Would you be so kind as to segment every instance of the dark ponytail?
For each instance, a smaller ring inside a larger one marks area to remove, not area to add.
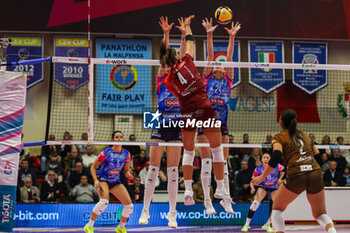
[[[301,146],[300,141],[301,139],[302,141],[302,136],[300,132],[299,133],[296,127],[297,127],[297,115],[295,111],[291,109],[285,109],[281,114],[281,120],[283,123],[284,128],[288,129],[289,133],[290,140],[292,147],[296,148]]]
[[[164,67],[168,66],[169,67],[176,63],[177,59],[176,58],[177,53],[175,49],[171,48],[166,48],[166,45],[163,40],[162,40],[160,44],[160,58],[159,58],[161,66]]]

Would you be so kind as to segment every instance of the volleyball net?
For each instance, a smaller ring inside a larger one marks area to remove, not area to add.
[[[217,62],[195,61],[198,71],[202,74],[204,67],[235,67],[235,75],[230,95],[228,99],[228,119],[227,124],[229,133],[234,139],[234,144],[228,144],[223,146],[236,147],[264,147],[264,143],[268,134],[273,135],[281,131],[278,121],[281,111],[286,108],[293,108],[298,113],[298,128],[306,133],[315,134],[317,143],[322,144],[322,139],[326,134],[332,139],[331,143],[336,143],[335,139],[340,136],[348,140],[350,111],[350,65],[295,64],[291,63],[258,63],[236,62]],[[159,60],[123,59],[112,59],[92,58],[90,67],[86,58],[53,57],[53,80],[50,101],[48,132],[55,135],[59,141],[47,141],[48,144],[68,143],[73,144],[119,144],[111,141],[111,133],[116,130],[123,131],[125,140],[123,144],[136,145],[155,145],[150,142],[152,113],[156,113],[158,101],[156,79],[159,66]],[[80,136],[85,133],[89,134],[88,141],[83,141]],[[242,143],[244,134],[249,134],[249,142]],[[64,138],[61,142],[61,136],[67,131],[71,137]],[[129,135],[135,135],[136,141],[128,142]],[[168,105],[177,104],[172,101],[167,101]],[[165,143],[160,145],[178,145]],[[197,146],[203,146],[208,144],[197,144]],[[84,84],[81,80],[89,80]],[[66,80],[62,84],[59,80]],[[345,146],[348,150],[350,146]]]

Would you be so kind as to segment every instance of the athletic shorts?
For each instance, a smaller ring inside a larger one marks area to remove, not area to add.
[[[278,188],[270,188],[263,186],[258,186],[258,188],[261,188],[268,192],[270,192],[270,193],[274,191],[278,190]]]
[[[228,129],[226,124],[221,124],[221,132],[222,136],[229,135]],[[204,132],[202,128],[198,128],[198,131],[197,136],[199,136],[204,135]]]
[[[154,129],[152,130],[151,139],[157,139],[162,140],[166,142],[171,141],[182,141],[181,127],[171,128],[163,128],[162,125],[160,129]]]
[[[111,189],[115,186],[120,184],[122,183],[118,180],[117,182],[113,183],[109,182],[106,178],[102,177],[99,175],[97,175],[97,178],[100,182],[104,182],[108,184],[109,188],[110,189]]]
[[[204,97],[204,98],[196,100],[182,106],[183,105],[180,106],[181,118],[185,123],[187,119],[196,119],[196,121],[203,121],[203,122],[209,119],[213,120],[219,119],[216,115],[214,110],[208,98]]]
[[[318,193],[324,189],[324,186],[322,173],[320,169],[316,170],[315,170],[308,172],[304,172],[296,174],[298,175],[289,176],[287,175],[285,181],[284,179],[284,184],[286,188],[293,192],[297,194],[301,194],[305,189],[308,194],[314,194]]]

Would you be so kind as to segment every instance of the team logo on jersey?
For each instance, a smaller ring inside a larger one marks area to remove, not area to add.
[[[110,80],[113,86],[117,89],[121,91],[127,91],[132,89],[136,84],[138,80],[138,75],[137,71],[134,66],[130,65],[115,65],[112,69],[110,73]]]
[[[108,173],[111,175],[118,175],[120,171],[118,170],[110,170]]]
[[[350,83],[348,82],[343,84],[345,92],[345,93],[338,94],[337,102],[337,106],[340,114],[341,114],[343,118],[350,119]]]
[[[161,114],[157,108],[157,111],[155,112],[144,112],[143,117],[143,127],[146,129],[159,129],[161,126]]]

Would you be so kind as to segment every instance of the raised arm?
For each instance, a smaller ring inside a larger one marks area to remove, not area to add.
[[[174,23],[173,23],[169,25],[168,20],[168,19],[166,16],[165,19],[162,15],[162,17],[160,17],[159,25],[161,26],[163,33],[163,40],[167,49],[169,46],[169,37],[170,31]],[[167,69],[166,67],[162,67],[160,66],[158,70],[158,76],[161,77],[166,73]]]
[[[217,25],[213,27],[212,24],[212,19],[211,17],[209,21],[206,17],[205,20],[202,20],[202,24],[205,29],[207,33],[207,61],[212,61],[214,60],[213,41],[213,32],[216,28],[219,25]],[[213,68],[211,67],[205,67],[204,70],[204,75],[207,76],[210,74]]]
[[[180,25],[175,27],[177,28],[181,31],[181,35],[180,52],[180,58],[181,58],[185,55],[186,49],[185,30],[185,22],[183,17],[179,18],[178,17],[179,24]]]
[[[185,30],[186,38],[185,36],[186,42],[186,53],[193,57],[194,55],[194,41],[190,25],[191,24],[191,20],[195,17],[194,16],[193,14],[185,19]]]
[[[235,37],[238,31],[241,27],[241,25],[237,21],[235,25],[234,22],[232,22],[231,27],[231,29],[226,28],[224,29],[228,32],[229,38],[229,42],[227,52],[227,62],[231,62],[234,60],[232,60],[234,49],[234,43]],[[234,71],[233,67],[228,67],[230,68],[226,68],[226,72],[228,76],[231,80],[234,78]]]

